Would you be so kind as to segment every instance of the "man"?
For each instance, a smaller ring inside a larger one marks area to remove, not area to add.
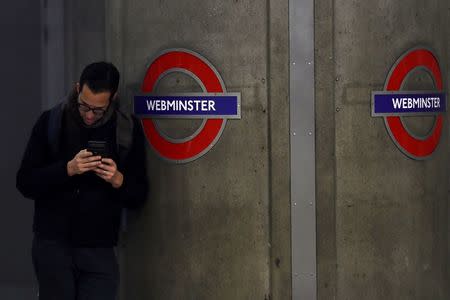
[[[41,115],[34,127],[17,174],[17,187],[24,196],[34,200],[35,208],[33,225],[34,237],[32,247],[32,259],[39,286],[39,300],[115,300],[117,292],[119,275],[114,248],[117,244],[122,208],[138,208],[143,204],[148,190],[145,166],[145,141],[140,123],[118,109],[117,102],[117,92],[120,74],[111,63],[99,62],[88,65],[83,71],[74,91],[67,96],[65,101]],[[95,143],[104,146],[102,155],[92,153],[86,146]]]

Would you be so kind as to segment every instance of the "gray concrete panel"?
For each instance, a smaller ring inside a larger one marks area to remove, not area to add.
[[[183,47],[196,51],[207,58],[219,71],[229,92],[238,91],[242,93],[242,120],[229,121],[221,138],[211,151],[196,161],[183,165],[171,165],[159,159],[150,150],[149,161],[152,190],[148,204],[143,212],[132,219],[122,247],[123,271],[122,298],[130,299],[268,299],[270,291],[269,196],[268,103],[267,84],[268,78],[267,9],[266,2],[239,1],[226,3],[221,1],[193,2],[163,1],[123,1],[120,5],[122,9],[122,38],[117,46],[121,48],[110,55],[121,61],[126,99],[130,97],[142,81],[149,59],[165,48]],[[183,81],[182,75],[173,74],[175,80]],[[111,36],[117,36],[121,32],[111,32]],[[176,85],[171,89],[184,89]]]
[[[271,277],[271,299],[276,300],[291,299],[291,257],[290,190],[290,165],[289,146],[290,142],[289,129],[289,32],[289,21],[287,17],[289,13],[288,1],[269,1],[268,13],[269,17],[268,39],[269,43],[269,58],[267,83],[269,95],[268,99],[269,103],[269,167],[270,201],[270,231],[271,259],[270,263]]]
[[[444,126],[442,140],[431,160],[419,162],[411,160],[398,150],[387,134],[382,120],[370,117],[370,91],[382,88],[389,69],[399,56],[408,49],[417,45],[426,45],[434,49],[441,61],[442,71],[447,70],[447,55],[446,30],[448,17],[447,2],[438,0],[425,2],[411,1],[370,1],[362,2],[335,1],[334,12],[335,86],[336,199],[337,299],[448,299],[448,272],[441,266],[448,265],[448,235],[443,231],[447,226],[448,196],[447,192],[448,172],[448,126]],[[422,127],[428,124],[417,122],[417,126]]]
[[[51,0],[49,1],[41,1],[40,14],[42,20],[41,29],[41,47],[42,75],[40,76],[42,93],[42,110],[46,110],[54,106],[65,94],[65,61],[64,16],[64,2],[57,0]]]
[[[105,39],[106,41],[106,31],[105,0],[98,1],[78,0],[67,0],[65,3],[65,37],[64,41],[66,50],[65,55],[65,92],[72,88],[74,83],[78,81],[84,67],[92,62],[106,60]]]
[[[334,64],[334,37],[333,33],[334,19],[334,0],[315,1],[315,116],[316,138],[316,201],[317,209],[317,288],[317,299],[334,299],[336,294],[336,267],[337,263],[336,250],[335,185],[336,181],[335,172],[335,119],[334,90],[335,75]]]

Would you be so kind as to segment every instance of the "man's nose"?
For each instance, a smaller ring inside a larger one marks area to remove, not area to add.
[[[90,111],[86,112],[86,117],[92,119],[95,117],[94,112],[93,114],[92,110],[88,110]]]

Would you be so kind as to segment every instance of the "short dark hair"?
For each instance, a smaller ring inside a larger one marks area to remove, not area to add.
[[[108,91],[111,93],[111,97],[113,97],[117,90],[119,84],[120,74],[116,67],[111,63],[105,62],[95,62],[90,64],[85,67],[81,74],[79,82],[81,90],[84,84],[85,84],[95,93],[105,92]]]

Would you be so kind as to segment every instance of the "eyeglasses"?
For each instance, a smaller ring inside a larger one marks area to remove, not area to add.
[[[80,112],[86,113],[90,111],[92,111],[95,116],[97,117],[101,117],[105,114],[106,110],[102,108],[93,108],[91,107],[82,100],[81,99],[79,95],[77,105]]]

